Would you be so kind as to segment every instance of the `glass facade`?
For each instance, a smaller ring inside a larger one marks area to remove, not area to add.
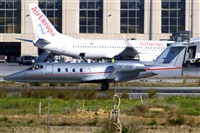
[[[21,0],[1,0],[0,3],[0,33],[21,33]]]
[[[120,32],[123,33],[144,33],[144,0],[121,0],[120,17]]]
[[[62,30],[62,0],[39,0],[39,6],[43,12],[48,18],[55,27],[61,34]]]
[[[80,0],[80,8],[79,17],[80,15],[79,22],[80,22],[79,31],[81,33],[103,33],[103,0]]]
[[[172,33],[185,30],[185,0],[162,0],[162,31],[160,32],[165,33]]]

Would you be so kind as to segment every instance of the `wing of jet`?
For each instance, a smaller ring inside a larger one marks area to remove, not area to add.
[[[114,55],[114,59],[121,60],[129,60],[134,58],[138,53],[138,51],[131,46],[127,46],[121,53],[115,56]]]
[[[28,69],[9,75],[4,77],[5,80],[9,80],[17,82],[51,82],[49,83],[56,82],[69,82],[90,83],[101,83],[101,89],[104,90],[109,89],[109,82],[122,82],[142,78],[153,76],[155,75],[168,76],[174,77],[175,76],[182,76],[182,64],[184,59],[186,46],[182,45],[174,45],[169,47],[150,65],[146,65],[142,62],[131,60],[120,60],[113,63],[37,63]]]
[[[51,53],[46,51],[45,51],[35,60],[34,64],[41,62],[45,62],[48,57],[49,57]]]
[[[124,38],[125,45],[126,43],[126,48],[118,55],[114,56],[114,59],[121,59],[126,60],[133,59],[136,55],[140,54],[139,53],[136,49],[132,47],[129,41],[124,34],[123,38]]]

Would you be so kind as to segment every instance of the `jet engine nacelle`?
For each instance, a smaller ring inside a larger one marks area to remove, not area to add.
[[[115,69],[119,72],[127,72],[131,71],[144,70],[145,66],[143,63],[136,61],[131,61],[127,60],[129,61],[125,61],[121,60],[123,61],[116,61],[113,66],[114,68]]]
[[[155,60],[157,59],[155,58],[157,58],[155,54],[140,54],[136,55],[134,59],[142,62],[151,62]]]

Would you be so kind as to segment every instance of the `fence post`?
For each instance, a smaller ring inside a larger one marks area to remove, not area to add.
[[[48,106],[47,119],[47,128],[50,129],[49,125],[50,123],[50,99],[53,97],[51,96],[49,97],[48,98]]]

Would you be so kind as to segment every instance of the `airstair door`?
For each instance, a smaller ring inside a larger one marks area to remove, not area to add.
[[[46,67],[46,74],[48,75],[52,75],[53,73],[53,65],[51,64],[47,64]]]

